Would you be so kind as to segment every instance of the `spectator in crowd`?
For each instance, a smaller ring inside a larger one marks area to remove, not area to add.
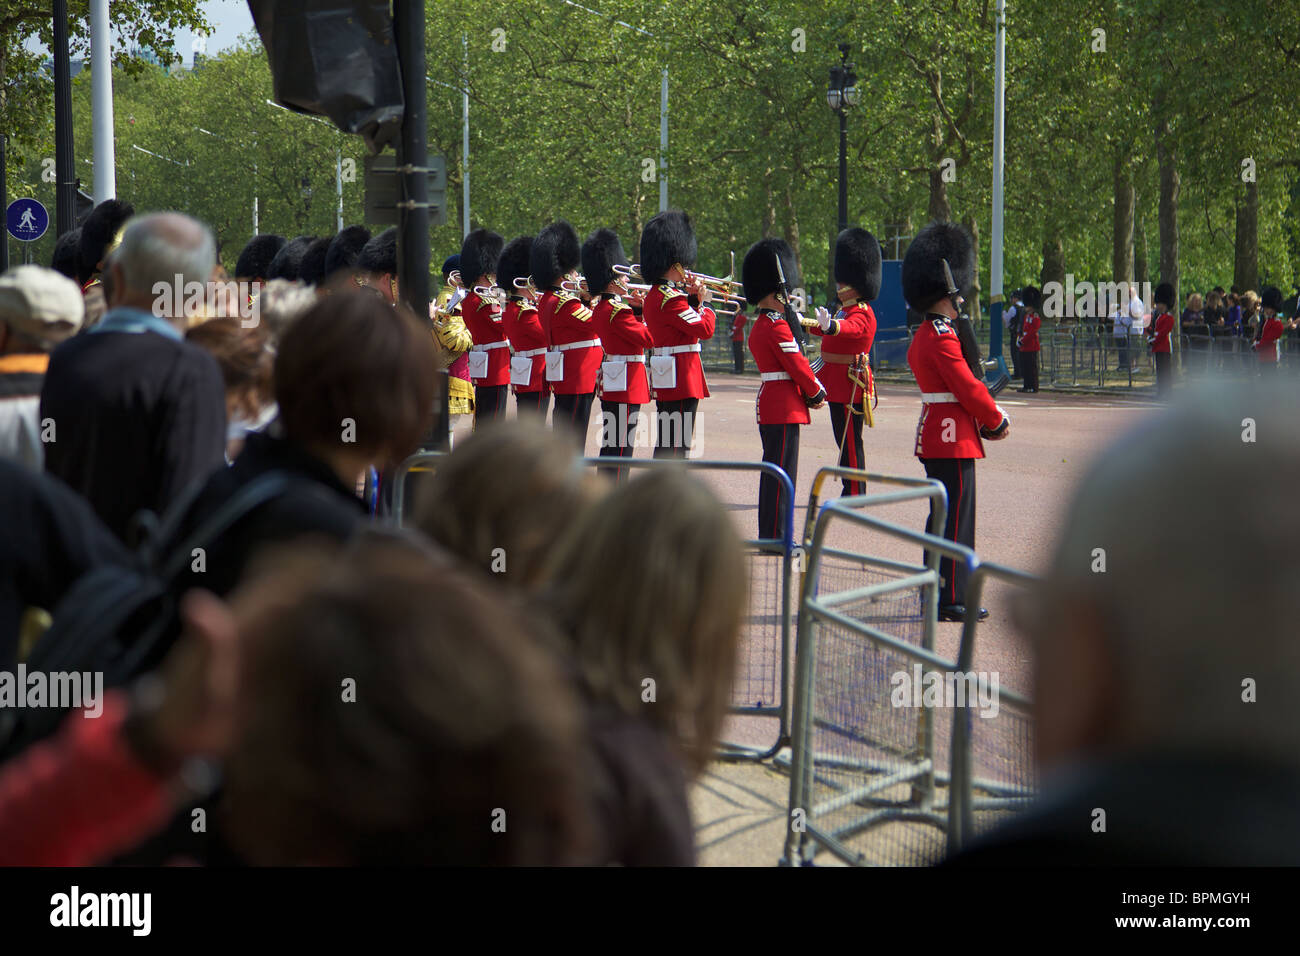
[[[731,337],[731,345],[733,357],[735,374],[742,374],[744,370],[745,334],[748,319],[743,308],[738,308],[732,322]]]
[[[104,527],[87,503],[56,479],[9,461],[0,460],[0,593],[0,671],[12,670],[18,658],[25,628],[24,620],[31,608],[51,612],[70,586],[86,572],[103,563],[123,563],[129,558],[122,544]]]
[[[82,229],[78,227],[62,234],[57,241],[52,255],[51,268],[62,275],[74,281],[78,281],[78,248]]]
[[[544,599],[564,637],[587,710],[587,726],[600,766],[595,778],[597,795],[598,861],[637,865],[692,865],[695,859],[694,835],[687,803],[687,786],[712,759],[730,700],[741,623],[747,599],[744,552],[730,517],[707,486],[681,471],[664,469],[624,482],[576,521],[553,552]]]
[[[159,213],[132,220],[108,265],[109,311],[89,333],[70,339],[53,352],[42,390],[40,418],[49,419],[54,432],[46,447],[46,469],[85,496],[110,530],[125,540],[132,517],[143,508],[160,514],[183,489],[222,463],[225,443],[225,397],[220,370],[209,354],[183,341],[184,316],[174,312],[181,293],[157,295],[155,286],[207,282],[215,265],[215,242],[208,228],[179,213]]]
[[[1238,390],[1210,389],[1142,425],[1111,448],[1079,485],[1045,583],[1024,619],[1035,654],[1033,701],[1042,790],[1034,808],[970,847],[957,861],[978,865],[1300,865],[1300,656],[1295,653],[1294,583],[1300,575],[1300,503],[1293,492],[1300,475],[1300,428],[1291,391],[1253,386]],[[1106,574],[1095,573],[1098,548],[1105,550]],[[1243,419],[1254,423],[1253,441],[1243,442]],[[1248,488],[1248,495],[1222,495],[1223,488]]]
[[[1242,311],[1240,296],[1235,290],[1229,293],[1226,300],[1227,306],[1227,314],[1226,323],[1231,335],[1238,336],[1242,335]]]
[[[1023,301],[1021,291],[1012,291],[1010,298],[1010,306],[1003,315],[1003,320],[1012,359],[1012,370],[1011,379],[1023,379],[1023,374],[1021,368],[1021,355],[1018,343],[1023,319]]]
[[[532,592],[541,582],[542,566],[560,539],[598,495],[602,485],[574,456],[572,446],[538,423],[513,420],[471,435],[438,465],[431,480],[416,494],[413,525],[449,552],[513,588]]]
[[[283,279],[273,279],[262,284],[253,304],[253,310],[259,324],[265,328],[270,338],[272,349],[276,346],[290,325],[314,306],[317,298],[313,290],[297,282]]]
[[[307,235],[302,235],[286,242],[273,257],[267,267],[265,279],[270,280],[279,278],[297,282],[300,278],[300,270],[304,256],[315,237]]]
[[[187,341],[200,346],[211,354],[220,367],[225,385],[227,426],[226,443],[226,456],[229,461],[238,455],[249,432],[262,431],[276,415],[272,384],[273,355],[265,325],[244,328],[237,318],[216,318],[192,327],[186,334]]]
[[[1138,318],[1141,314],[1141,303],[1137,296],[1135,285],[1130,284],[1128,288],[1127,301],[1117,303],[1112,315],[1112,331],[1118,358],[1118,371],[1129,372],[1132,365],[1130,357],[1130,339],[1133,334],[1134,314],[1134,303],[1136,299]]]
[[[110,306],[109,291],[103,284],[105,260],[120,241],[123,229],[134,213],[134,206],[116,199],[108,199],[93,209],[81,227],[77,249],[77,275],[85,301],[85,328],[96,324]]]
[[[52,270],[34,265],[20,265],[0,276],[0,458],[18,461],[36,470],[43,468],[44,453],[39,416],[40,394],[52,350],[80,328],[84,314],[84,300],[76,283]]]
[[[1211,332],[1206,320],[1206,314],[1202,296],[1198,293],[1192,293],[1188,298],[1187,305],[1181,316],[1181,330],[1183,335],[1187,337],[1187,351],[1183,358],[1184,370],[1203,372],[1207,367]]]
[[[275,257],[286,244],[285,237],[273,234],[261,234],[253,237],[244,247],[237,260],[235,276],[238,281],[248,283],[251,287],[250,291],[256,293],[267,280],[271,264]]]
[[[1259,295],[1253,290],[1249,290],[1241,295],[1241,309],[1240,332],[1242,338],[1253,342],[1257,339],[1259,327],[1259,310],[1260,302]]]

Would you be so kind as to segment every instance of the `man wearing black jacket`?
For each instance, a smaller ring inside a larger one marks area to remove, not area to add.
[[[40,417],[54,426],[45,450],[45,469],[85,496],[108,528],[125,541],[133,515],[145,508],[160,514],[183,489],[223,463],[226,423],[224,385],[218,365],[206,351],[183,340],[183,303],[210,279],[215,263],[215,242],[208,228],[179,213],[159,213],[132,220],[106,266],[111,294],[108,313],[91,331],[67,341],[52,354],[42,391]]]

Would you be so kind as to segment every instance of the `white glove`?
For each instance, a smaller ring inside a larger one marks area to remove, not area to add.
[[[815,315],[819,326],[824,332],[829,330],[831,322],[831,315],[827,309],[823,307],[817,307],[815,311]]]

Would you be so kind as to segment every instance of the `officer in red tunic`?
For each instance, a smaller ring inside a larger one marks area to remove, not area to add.
[[[657,401],[655,457],[685,458],[689,455],[700,398],[710,396],[700,359],[701,341],[714,336],[716,316],[706,304],[711,295],[700,279],[687,272],[696,262],[697,242],[688,215],[672,210],[657,214],[644,227],[639,247],[641,274],[651,286],[644,298],[643,316],[655,343],[650,363],[651,383]]]
[[[797,481],[799,426],[810,423],[809,408],[819,408],[826,402],[827,392],[813,372],[799,345],[787,320],[776,257],[788,281],[797,282],[797,269],[791,247],[781,239],[758,240],[748,251],[742,265],[743,290],[747,301],[758,309],[747,344],[760,374],[761,382],[756,401],[756,412],[763,451],[763,461],[779,465],[793,482]],[[759,481],[758,538],[773,539],[784,537],[781,516],[785,511],[780,482],[764,473]]]
[[[510,362],[510,384],[515,394],[517,411],[521,417],[533,415],[544,423],[548,409],[550,393],[545,381],[545,355],[548,343],[534,302],[535,292],[529,274],[532,236],[521,236],[510,241],[502,252],[498,266],[498,285],[505,291],[507,299],[501,320],[513,353]]]
[[[474,343],[468,354],[470,380],[475,387],[475,428],[482,423],[505,419],[510,371],[509,343],[502,320],[503,307],[499,296],[487,292],[495,289],[498,264],[504,239],[498,234],[486,229],[477,229],[467,235],[460,251],[460,270],[467,291],[461,304],[461,315]]]
[[[545,377],[555,397],[553,427],[570,429],[580,449],[584,448],[602,355],[600,341],[592,325],[592,313],[577,296],[561,287],[565,280],[575,282],[581,254],[578,234],[567,221],[560,220],[545,227],[533,241],[530,255],[531,275],[537,288],[543,290],[538,303],[539,320],[548,338]]]
[[[960,291],[974,281],[974,255],[971,237],[957,224],[933,222],[922,230],[911,242],[903,262],[901,278],[904,297],[912,308],[925,314],[908,349],[908,362],[923,396],[915,450],[929,477],[940,480],[947,490],[947,516],[942,537],[974,549],[976,501],[975,460],[984,457],[982,439],[999,440],[1008,437],[1010,421],[983,383],[972,372],[962,350],[955,324],[962,302]],[[965,619],[966,566],[944,557],[939,564],[941,583],[939,618],[948,622]],[[936,534],[933,506],[928,527]],[[988,614],[982,607],[977,614],[982,621]]]
[[[1021,297],[1023,305],[1019,319],[1019,332],[1017,338],[1017,347],[1020,353],[1023,376],[1023,386],[1017,390],[1023,393],[1037,393],[1039,389],[1040,330],[1042,322],[1039,310],[1041,306],[1041,292],[1031,284],[1022,290]]]
[[[746,335],[745,331],[749,320],[743,308],[738,308],[733,318],[731,333],[731,337],[734,367],[735,374],[742,374],[744,370],[744,355]]]
[[[624,300],[627,291],[626,278],[613,268],[628,265],[620,239],[611,229],[596,229],[582,246],[582,270],[594,302],[592,324],[602,343],[605,355],[600,374],[602,420],[600,456],[605,457],[632,458],[641,405],[651,400],[645,363],[645,351],[653,346],[653,340],[634,303]],[[617,481],[628,477],[627,467],[600,470]]]
[[[817,324],[808,327],[811,333],[822,337],[821,354],[824,363],[818,375],[826,387],[834,439],[840,451],[839,462],[842,467],[864,469],[863,424],[866,413],[863,401],[874,401],[874,395],[868,395],[864,384],[870,382],[869,356],[877,326],[873,310],[868,303],[880,293],[882,263],[880,246],[875,237],[865,229],[851,227],[841,232],[836,241],[834,271],[840,308],[832,318],[827,309],[817,308]],[[856,495],[866,492],[862,481],[842,479],[843,495]]]
[[[1263,375],[1269,375],[1277,370],[1280,357],[1280,341],[1286,330],[1286,325],[1278,315],[1283,303],[1281,291],[1276,287],[1270,286],[1263,289],[1261,293],[1261,320],[1257,339],[1252,345],[1258,356],[1260,364],[1260,370]]]
[[[1172,352],[1172,336],[1175,326],[1175,320],[1171,310],[1174,305],[1175,294],[1172,284],[1166,282],[1157,286],[1154,294],[1153,313],[1152,320],[1147,332],[1155,366],[1157,397],[1164,398],[1171,392],[1173,381]]]

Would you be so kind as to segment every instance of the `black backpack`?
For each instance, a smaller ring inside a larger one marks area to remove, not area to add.
[[[51,627],[37,642],[25,663],[27,673],[103,673],[103,689],[122,686],[159,665],[179,632],[177,581],[191,563],[194,548],[206,548],[253,510],[284,493],[294,481],[284,472],[268,472],[245,484],[191,534],[177,544],[180,529],[204,484],[201,480],[169,508],[160,522],[148,513],[137,519],[143,531],[131,564],[104,564],[87,572],[73,584],[54,609]],[[6,760],[54,732],[70,709],[48,706],[37,708],[0,708],[0,761]]]

